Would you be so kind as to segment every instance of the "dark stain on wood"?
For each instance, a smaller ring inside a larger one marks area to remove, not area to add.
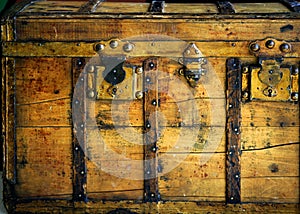
[[[279,170],[279,168],[277,164],[273,163],[270,165],[268,166],[270,167],[268,167],[271,172],[274,173],[278,172]]]

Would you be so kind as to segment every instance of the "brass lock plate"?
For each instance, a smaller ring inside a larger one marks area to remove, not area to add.
[[[291,78],[292,66],[283,66],[274,59],[267,60],[261,60],[261,66],[256,66],[258,67],[252,66],[250,67],[251,81],[250,85],[251,95],[250,99],[268,100],[273,101],[285,101],[290,100],[291,92]]]

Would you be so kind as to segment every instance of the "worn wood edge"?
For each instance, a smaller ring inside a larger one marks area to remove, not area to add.
[[[299,214],[299,204],[295,204],[257,203],[234,205],[221,203],[201,202],[168,202],[148,203],[144,203],[130,200],[126,201],[93,201],[85,203],[81,202],[78,202],[73,206],[71,202],[65,201],[47,201],[42,200],[38,201],[33,201],[29,203],[18,201],[15,211],[19,213],[39,213],[43,212],[48,213],[81,213],[85,212],[89,213],[100,212],[106,212],[118,209],[126,209],[132,212],[143,213],[175,213],[173,212],[182,213],[205,213],[209,212],[224,213],[237,213],[241,212],[246,213],[292,213]]]

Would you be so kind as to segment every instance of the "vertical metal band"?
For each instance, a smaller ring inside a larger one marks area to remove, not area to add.
[[[235,10],[232,4],[228,1],[218,1],[216,2],[217,6],[218,9],[221,14],[234,14],[235,12]]]
[[[80,8],[78,12],[85,13],[89,13],[94,12],[101,3],[105,1],[106,0],[90,0],[81,7]]]
[[[300,3],[298,1],[294,0],[281,0],[281,2],[287,6],[291,11],[295,12],[300,13]]]
[[[235,58],[231,58],[227,60],[227,122],[226,126],[227,140],[226,168],[226,181],[227,185],[226,190],[226,199],[227,203],[241,203],[240,180],[240,174],[241,168],[240,164],[241,148],[241,86],[242,81],[241,76],[241,63],[239,59]]]
[[[74,125],[73,123],[73,174],[74,172],[73,181],[73,201],[87,201],[86,187],[87,177],[87,171],[85,154],[86,146],[86,127],[85,120],[86,122],[84,95],[85,91],[85,84],[76,85],[76,82],[79,81],[79,77],[81,73],[84,69],[85,63],[86,65],[85,59],[80,58],[73,59],[72,66],[73,64],[73,91],[76,90],[76,100],[71,101],[77,106],[73,110],[73,114],[75,114],[78,119]],[[82,132],[82,133],[75,135],[75,126],[77,131],[78,132]],[[85,78],[81,75],[82,81],[85,81]]]
[[[144,142],[144,179],[144,200],[147,202],[151,202],[158,201],[160,197],[158,190],[157,167],[157,141],[158,137],[157,130],[158,126],[157,121],[157,110],[159,101],[158,96],[158,84],[157,75],[158,61],[155,57],[144,61],[144,90],[145,94],[144,99],[144,123],[145,127]]]

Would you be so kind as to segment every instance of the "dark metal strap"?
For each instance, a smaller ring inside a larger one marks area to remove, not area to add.
[[[294,0],[281,0],[281,2],[287,6],[291,11],[295,12],[300,13],[300,3],[298,1]]]
[[[87,170],[85,153],[86,149],[86,123],[85,125],[86,118],[84,101],[84,94],[85,92],[84,83],[75,86],[75,84],[79,78],[83,78],[85,81],[85,73],[80,77],[80,75],[84,69],[86,62],[85,58],[75,58],[72,63],[73,65],[73,84],[74,92],[77,98],[73,101],[73,114],[78,116],[76,122],[75,120],[73,126],[74,131],[81,134],[73,134],[73,169],[74,173],[73,182],[73,201],[87,201],[87,196],[85,188],[87,181]]]
[[[228,1],[218,1],[216,2],[217,6],[218,9],[221,14],[234,14],[235,12],[235,10],[232,4]]]
[[[94,12],[101,3],[105,1],[106,0],[90,0],[82,6],[79,10],[78,12],[85,13],[89,13]]]
[[[226,166],[226,181],[227,185],[226,190],[226,199],[227,203],[241,203],[240,186],[240,174],[241,168],[240,164],[241,146],[241,127],[240,129],[241,121],[241,81],[242,83],[241,74],[241,64],[239,59],[235,58],[231,58],[227,60],[227,125],[226,129],[227,137],[227,143]]]
[[[158,139],[157,120],[156,116],[149,117],[156,112],[159,106],[158,103],[159,103],[157,91],[157,77],[158,65],[159,61],[155,58],[150,58],[144,62],[144,69],[145,77],[144,90],[145,94],[144,99],[144,123],[145,127],[144,140],[144,202],[155,202],[159,200],[158,183],[157,168],[158,164],[157,157],[157,141]]]
[[[151,3],[149,10],[149,12],[158,13],[162,13],[164,12],[165,2],[166,1],[158,0],[153,0]]]

